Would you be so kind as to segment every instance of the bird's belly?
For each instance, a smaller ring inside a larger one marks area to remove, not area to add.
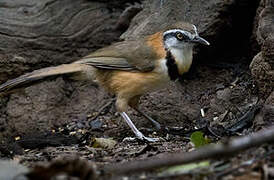
[[[123,94],[124,96],[128,96],[132,97],[137,95],[141,95],[148,92],[154,91],[161,88],[165,87],[165,85],[169,82],[169,78],[165,75],[154,72],[150,72],[144,73],[136,72],[116,71],[118,72],[114,72],[111,78],[109,86],[109,89],[113,91],[116,95],[119,94]]]

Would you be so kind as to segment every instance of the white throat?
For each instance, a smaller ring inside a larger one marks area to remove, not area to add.
[[[181,49],[177,48],[170,48],[171,53],[175,59],[176,63],[178,67],[179,73],[181,75],[189,70],[190,67],[192,63],[193,55],[193,46],[189,45],[191,46],[186,46]]]

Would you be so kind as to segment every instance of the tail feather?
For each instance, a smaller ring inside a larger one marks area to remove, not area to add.
[[[38,82],[36,81],[42,80],[46,78],[57,76],[59,75],[80,73],[86,70],[89,67],[85,67],[88,65],[80,64],[65,64],[54,67],[50,67],[37,70],[34,71],[30,73],[28,73],[19,77],[8,81],[1,85],[0,86],[0,93],[4,93],[15,89],[23,87],[23,86],[28,84]]]

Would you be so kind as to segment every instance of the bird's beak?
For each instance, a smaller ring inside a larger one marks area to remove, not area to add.
[[[203,38],[197,35],[190,41],[194,43],[199,43],[205,45],[210,45],[210,43]]]

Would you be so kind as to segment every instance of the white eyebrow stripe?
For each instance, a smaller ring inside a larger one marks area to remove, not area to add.
[[[163,36],[167,35],[166,34],[178,32],[178,31],[182,33],[183,34],[184,34],[189,37],[194,38],[192,34],[190,32],[179,29],[171,29],[173,30],[169,30],[163,33]]]

